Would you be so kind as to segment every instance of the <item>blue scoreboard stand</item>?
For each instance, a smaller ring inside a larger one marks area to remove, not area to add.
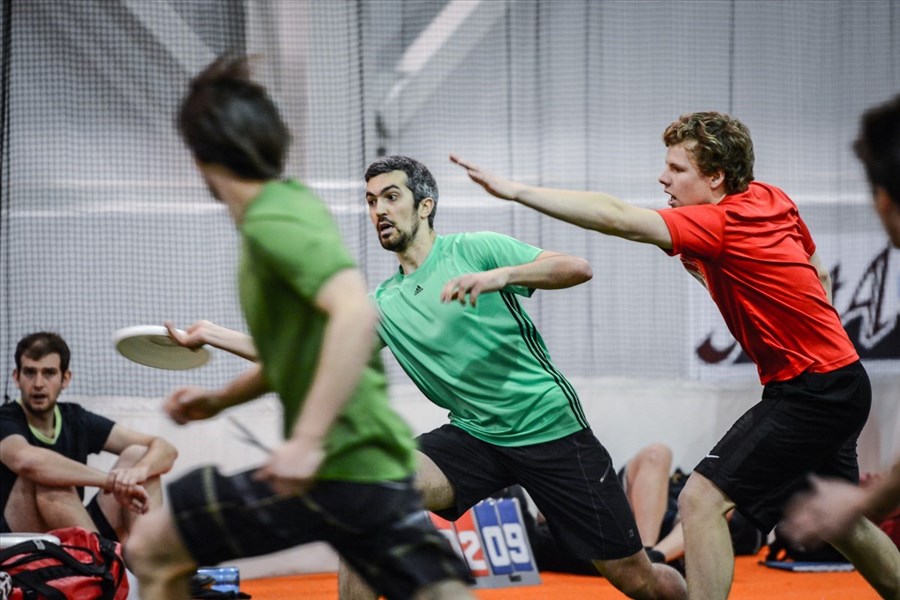
[[[541,581],[522,517],[522,508],[516,498],[484,499],[454,522],[449,522],[434,514],[428,513],[437,529],[447,537],[453,547],[467,563],[476,581],[475,588],[498,588],[525,585],[539,585]]]

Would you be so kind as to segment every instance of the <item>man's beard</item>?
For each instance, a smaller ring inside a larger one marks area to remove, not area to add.
[[[402,232],[394,228],[398,235],[394,238],[384,238],[379,235],[379,241],[384,249],[394,252],[405,252],[415,238],[419,228],[419,222],[414,220],[411,232]]]

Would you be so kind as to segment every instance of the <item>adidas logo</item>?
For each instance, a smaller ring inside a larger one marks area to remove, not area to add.
[[[416,287],[414,291],[414,295],[418,295],[419,293],[423,291],[424,287],[423,289],[420,285],[416,285]]]

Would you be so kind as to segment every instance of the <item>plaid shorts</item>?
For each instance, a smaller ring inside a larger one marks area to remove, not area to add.
[[[224,477],[215,466],[204,466],[190,472],[167,486],[172,514],[182,540],[198,565],[214,565],[230,559],[266,554],[313,541],[326,541],[377,591],[388,598],[410,598],[419,590],[431,584],[452,579],[471,582],[469,570],[440,533],[435,530],[409,480],[373,484],[336,481],[318,481],[312,489],[302,495],[277,495],[268,483],[254,479],[255,469]]]

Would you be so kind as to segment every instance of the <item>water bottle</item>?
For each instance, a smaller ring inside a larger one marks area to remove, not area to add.
[[[211,577],[215,580],[209,588],[213,590],[226,593],[230,592],[239,593],[240,582],[239,571],[238,567],[228,566],[221,566],[219,567],[202,567],[197,569],[197,574],[205,576]]]

